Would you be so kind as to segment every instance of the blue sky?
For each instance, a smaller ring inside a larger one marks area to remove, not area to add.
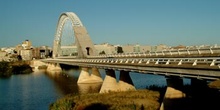
[[[220,0],[0,0],[0,47],[14,46],[27,39],[31,41],[34,46],[39,46],[43,45],[52,46],[53,41],[59,16],[64,12],[73,12],[77,14],[86,28],[94,44],[98,44],[106,42],[113,44],[119,44],[123,45],[130,44],[153,45],[164,44],[172,46],[180,45],[200,45],[204,44],[209,45],[220,44]]]

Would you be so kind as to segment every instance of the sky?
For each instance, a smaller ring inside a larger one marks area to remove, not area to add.
[[[30,40],[33,46],[40,46],[44,45],[48,46],[52,46],[59,17],[63,12],[74,12],[80,19],[83,24],[86,28],[94,44],[108,43],[116,45],[138,44],[143,45],[156,45],[163,44],[172,46],[183,45],[209,45],[220,44],[220,0],[0,0],[0,47],[5,47],[16,46],[26,40]]]

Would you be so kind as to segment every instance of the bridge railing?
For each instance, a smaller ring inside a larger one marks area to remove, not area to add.
[[[125,65],[123,64],[129,65],[146,66],[164,66],[169,67],[192,68],[209,69],[213,69],[220,70],[220,57],[207,57],[189,58],[152,58],[122,58],[116,57],[118,58],[101,58],[95,59],[97,58],[85,59],[74,59],[68,60],[67,58],[67,61],[72,61],[77,63],[78,62],[95,63],[104,64]],[[61,60],[65,61],[62,59],[61,59]]]
[[[220,47],[216,47],[212,48],[199,48],[195,49],[197,48],[191,49],[175,49],[159,51],[152,52],[148,52],[132,53],[128,53],[112,54],[102,55],[92,56],[88,56],[88,58],[103,58],[120,57],[176,57],[189,56],[187,57],[192,56],[192,57],[195,56],[220,56]]]

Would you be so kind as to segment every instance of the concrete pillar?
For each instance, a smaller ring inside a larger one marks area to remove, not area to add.
[[[163,101],[161,105],[160,110],[182,110],[183,106],[182,104],[181,106],[182,100],[182,99],[186,97],[186,94],[182,92],[183,86],[183,79],[182,79],[178,77],[167,77],[166,82],[167,80],[167,86],[166,93],[165,93]]]
[[[87,83],[98,83],[103,82],[103,81],[99,72],[97,68],[92,68],[92,72],[90,75],[89,70],[89,68],[87,67],[81,67],[81,70],[80,75],[78,79],[77,83],[82,83],[80,84]]]
[[[210,93],[208,88],[207,81],[205,80],[197,79],[193,78],[195,79],[191,79],[191,84],[192,90],[191,88],[192,94],[192,98],[193,108],[199,109],[206,108],[210,105],[210,101],[211,103],[213,99],[210,99],[210,94],[208,93]],[[212,106],[214,105],[210,106],[210,107],[214,107]]]
[[[195,90],[199,91],[206,88],[207,88],[207,81],[205,80],[198,79],[192,78],[191,81],[191,85],[194,91]]]
[[[120,71],[120,75],[119,82],[118,82],[120,90],[123,91],[132,90],[136,90],[134,86],[131,78],[128,71]]]
[[[92,68],[91,77],[93,79],[95,79],[94,82],[101,83],[103,82],[103,80],[98,69],[94,67]]]
[[[62,69],[59,64],[60,63],[48,63],[47,66],[47,70],[45,71],[50,72],[61,72],[62,70]]]
[[[89,83],[88,78],[89,80],[90,75],[89,72],[89,68],[85,67],[81,67],[81,70],[77,83]]]
[[[125,71],[120,71],[120,75],[119,82],[117,82],[115,72],[116,71],[112,70],[107,69],[106,72],[106,76],[104,80],[103,84],[101,88],[100,93],[108,93],[110,91],[121,91],[136,90],[134,86],[131,78],[129,74],[129,72]]]
[[[106,70],[106,75],[103,83],[99,93],[108,93],[110,91],[117,91],[118,89],[118,85],[116,80],[115,71],[114,70],[106,69],[105,72]]]

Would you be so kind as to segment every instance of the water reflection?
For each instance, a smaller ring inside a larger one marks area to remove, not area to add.
[[[66,95],[71,93],[76,94],[81,93],[79,94],[90,93],[98,93],[101,87],[102,83],[86,84],[77,84],[78,76],[79,78],[80,70],[78,69],[73,69],[71,70],[64,70],[64,72],[59,72],[47,73],[44,71],[36,71],[30,74],[20,75],[14,75],[9,78],[5,79],[0,79],[0,106],[1,110],[12,110],[16,109],[21,110],[47,110],[50,104],[57,100],[58,99]],[[133,75],[131,72],[131,77],[133,81],[136,88],[144,88],[149,84],[151,84],[149,82],[153,83],[154,80],[157,80],[157,85],[159,81],[157,77],[153,77],[148,75],[138,74],[134,73]],[[100,69],[100,73],[103,79],[104,79],[105,75],[105,71],[102,69]],[[159,78],[161,83],[163,83],[163,81],[161,82],[160,76]]]
[[[54,85],[57,91],[62,94],[67,95],[65,94],[76,93],[78,90],[78,88],[76,84],[77,83],[77,79],[71,76],[66,73],[60,72],[48,72],[44,73],[54,82]]]
[[[73,94],[77,93],[81,94],[88,93],[98,93],[101,87],[102,83],[83,84],[77,84],[77,82],[79,74],[79,70],[77,69],[73,69],[71,70],[60,72],[46,72],[46,74],[54,83],[55,87],[58,91],[59,92],[64,95],[73,93]]]
[[[55,92],[54,86],[52,85],[50,79],[49,81],[47,76],[46,78],[45,75],[39,72],[35,73],[34,71],[34,73],[21,75],[14,75],[7,79],[0,79],[0,106],[1,110],[44,110],[48,109],[48,105],[61,96],[60,94]]]

